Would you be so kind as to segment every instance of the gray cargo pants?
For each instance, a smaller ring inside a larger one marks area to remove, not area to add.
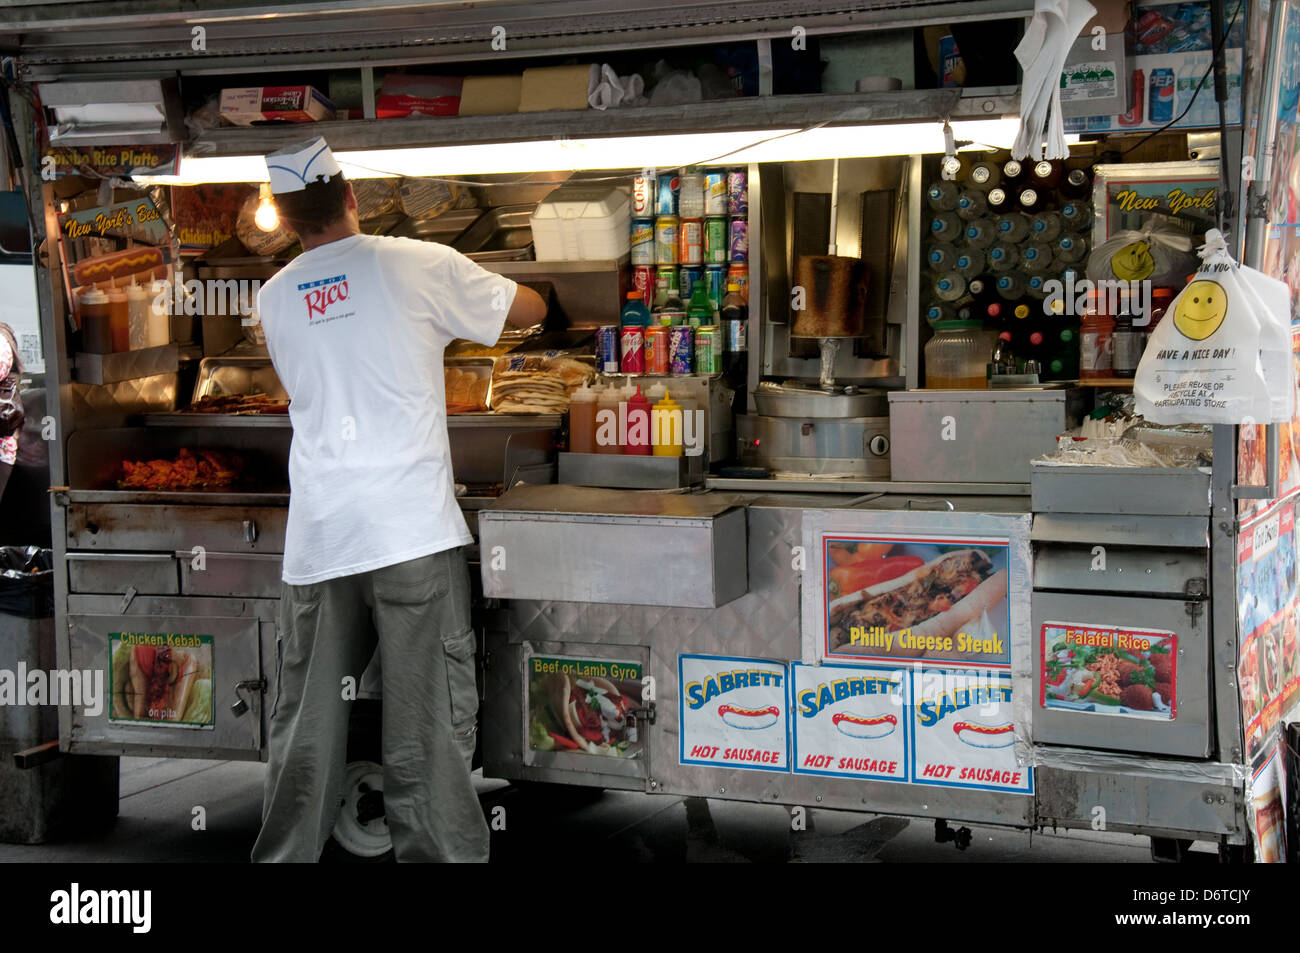
[[[468,573],[464,549],[454,549],[376,570],[303,586],[283,585],[280,612],[281,653],[276,702],[270,719],[269,766],[264,792],[263,825],[251,855],[254,861],[317,861],[334,825],[341,800],[351,702],[344,699],[344,679],[350,677],[355,689],[374,651],[377,636],[382,662],[384,803],[397,861],[487,861],[489,834],[470,776],[477,710]]]

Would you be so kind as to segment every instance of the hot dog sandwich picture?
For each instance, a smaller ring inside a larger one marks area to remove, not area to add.
[[[959,721],[953,725],[954,732],[961,741],[973,747],[984,748],[1001,748],[1010,747],[1014,742],[1013,726],[1010,722],[991,726],[963,721]]]
[[[211,667],[201,651],[175,647],[119,643],[113,655],[112,690],[112,712],[115,719],[202,724],[212,722]]]
[[[612,681],[598,677],[573,677],[564,673],[550,673],[540,685],[540,699],[535,698],[530,728],[530,745],[536,750],[573,751],[622,758],[636,742],[636,724],[633,716],[634,700],[622,693]]]
[[[758,709],[745,708],[729,704],[722,704],[717,710],[718,715],[724,723],[731,727],[747,730],[757,730],[771,727],[777,723],[780,715],[780,708],[774,705]]]
[[[913,640],[954,636],[1005,597],[1007,589],[1006,569],[995,569],[993,561],[985,551],[977,548],[964,548],[948,552],[896,578],[834,599],[829,606],[831,651],[855,654],[876,654],[878,647],[851,644],[850,634],[853,629],[894,634],[910,629]],[[920,655],[921,649],[893,652],[897,655]]]
[[[840,732],[850,737],[861,739],[877,739],[887,737],[895,731],[898,723],[897,716],[890,714],[871,717],[855,715],[844,711],[832,715],[832,724]]]

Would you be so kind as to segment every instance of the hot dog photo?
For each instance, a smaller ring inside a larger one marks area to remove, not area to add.
[[[1008,549],[1006,542],[980,541],[969,545],[916,539],[870,539],[833,536],[824,538],[827,620],[826,653],[828,657],[922,658],[969,662],[1006,662],[1008,655],[1009,610],[1007,601]]]
[[[780,707],[775,705],[758,708],[746,708],[729,704],[720,705],[717,712],[722,721],[730,727],[746,730],[760,730],[774,726],[778,722],[781,712]]]
[[[635,713],[641,706],[640,666],[635,664],[589,659],[532,657],[529,661],[529,746],[530,750],[624,758],[637,758],[642,753]]]
[[[152,199],[142,198],[109,206],[68,211],[59,215],[60,239],[66,285],[79,326],[80,318],[77,312],[81,296],[95,288],[107,292],[113,288],[123,289],[133,284],[148,288],[153,280],[168,278],[172,269],[171,236],[162,216]]]
[[[212,638],[205,636],[150,635],[123,634],[110,639],[111,675],[110,681],[111,721],[157,723],[206,727],[214,723],[212,701]]]
[[[1003,722],[995,724],[987,724],[965,721],[960,721],[953,725],[953,730],[960,741],[972,747],[987,748],[998,748],[1009,747],[1014,744],[1014,727],[1012,722]]]
[[[894,732],[898,725],[898,717],[892,714],[873,716],[865,716],[844,712],[838,712],[831,717],[832,724],[839,732],[853,738],[864,739],[874,739],[886,737]]]

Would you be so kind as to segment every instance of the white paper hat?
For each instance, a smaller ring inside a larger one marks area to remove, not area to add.
[[[285,147],[266,156],[266,161],[272,193],[277,194],[301,191],[309,184],[340,174],[341,170],[323,136],[311,140]]]

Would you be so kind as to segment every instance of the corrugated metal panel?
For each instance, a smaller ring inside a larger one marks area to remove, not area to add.
[[[99,0],[92,2],[11,4],[0,10],[0,43],[19,55],[29,79],[49,78],[63,65],[65,72],[119,71],[124,67],[195,72],[293,68],[329,53],[335,66],[589,52],[605,49],[789,37],[795,25],[809,34],[903,28],[922,24],[1029,15],[1033,0],[861,0],[716,2],[680,0],[648,0],[617,7],[606,0],[549,0],[416,4],[364,0],[345,5],[286,0],[241,3],[168,0]],[[194,49],[194,27],[203,26],[203,49]]]

